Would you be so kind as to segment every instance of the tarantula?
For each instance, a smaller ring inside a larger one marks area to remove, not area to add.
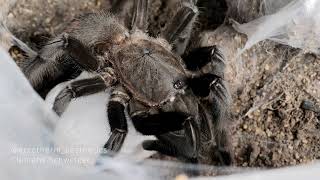
[[[217,157],[225,165],[232,163],[232,156],[228,134],[227,117],[230,100],[228,90],[223,78],[225,62],[221,53],[215,46],[197,48],[185,53],[193,26],[198,13],[195,0],[185,0],[181,7],[158,38],[151,37],[147,34],[148,0],[134,0],[131,29],[125,27],[112,13],[104,12],[87,14],[75,19],[65,31],[45,44],[39,52],[35,53],[21,42],[15,39],[13,44],[25,51],[29,58],[21,68],[35,89],[40,89],[44,84],[57,79],[63,75],[77,74],[77,70],[87,71],[95,76],[91,78],[73,81],[59,93],[55,100],[53,109],[58,115],[62,114],[72,99],[103,91],[107,88],[112,87],[110,100],[107,107],[107,114],[112,133],[104,146],[108,151],[119,152],[127,133],[127,120],[125,114],[126,109],[135,127],[143,135],[154,135],[159,139],[152,141],[145,141],[142,146],[147,150],[156,150],[161,153],[177,157],[186,161],[196,163],[202,158],[208,158],[204,152]],[[118,0],[115,4],[121,4]],[[214,139],[216,144],[214,149]]]

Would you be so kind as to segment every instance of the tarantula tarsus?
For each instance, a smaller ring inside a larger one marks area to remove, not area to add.
[[[198,13],[195,0],[184,0],[181,7],[158,38],[151,37],[147,34],[148,0],[134,0],[131,29],[126,27],[111,13],[105,12],[86,14],[74,20],[64,32],[51,40],[37,53],[24,46],[21,41],[15,40],[13,44],[23,49],[30,56],[26,64],[21,68],[35,89],[39,89],[44,84],[56,79],[63,74],[74,74],[79,68],[95,75],[91,78],[73,81],[59,93],[55,100],[53,109],[58,115],[62,114],[72,99],[103,91],[112,86],[111,97],[107,107],[107,114],[111,130],[111,135],[103,148],[115,152],[119,151],[125,139],[127,132],[127,120],[125,114],[126,106],[129,115],[136,129],[144,135],[155,135],[158,140],[144,142],[143,147],[147,150],[156,150],[161,153],[177,157],[186,161],[196,163],[202,158],[209,158],[201,152],[209,152],[210,156],[216,156],[223,164],[228,165],[233,161],[229,146],[227,120],[228,108],[230,101],[228,89],[223,79],[224,67],[224,60],[219,50],[215,46],[195,48],[188,53],[184,53],[196,18]],[[214,148],[214,139],[217,148]]]

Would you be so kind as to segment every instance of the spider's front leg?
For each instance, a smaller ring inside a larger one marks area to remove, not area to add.
[[[199,75],[199,73],[211,73],[217,75],[215,76],[224,77],[225,63],[224,57],[222,53],[218,48],[218,47],[214,45],[212,46],[202,47],[196,48],[191,51],[187,54],[182,55],[185,64],[187,69]]]
[[[212,136],[213,135],[215,139],[217,148],[214,149],[213,155],[218,158],[222,165],[229,165],[233,163],[233,159],[230,136],[229,132],[230,130],[229,111],[229,107],[231,103],[231,100],[228,87],[223,79],[224,75],[225,62],[223,57],[221,53],[216,46],[210,46],[208,47],[204,47],[198,48],[190,52],[188,55],[184,56],[184,60],[186,65],[189,70],[194,72],[197,76],[190,79],[188,83],[193,92],[196,96],[200,97],[204,111],[208,113],[209,115],[206,120],[201,123],[208,123],[208,127],[213,127],[210,131]]]
[[[215,75],[211,74],[205,74],[191,80],[191,87],[193,91],[196,95],[200,97],[200,101],[205,113],[206,113],[210,116],[206,116],[206,119],[201,122],[209,125],[207,126],[213,128],[209,131],[212,135],[208,135],[214,137],[216,144],[216,148],[212,151],[214,157],[218,159],[222,165],[231,165],[233,161],[233,157],[232,153],[230,132],[229,107],[231,102],[229,93],[228,88],[223,79]]]
[[[198,163],[199,137],[200,130],[193,117],[185,113],[173,112],[161,112],[161,113],[152,115],[148,115],[142,113],[131,117],[134,125],[136,129],[140,132],[145,135],[155,135],[159,140],[150,140],[143,142],[144,149],[149,150],[155,150],[163,154],[171,156],[176,157],[189,163]],[[172,131],[179,131],[184,130],[185,134],[176,134]]]

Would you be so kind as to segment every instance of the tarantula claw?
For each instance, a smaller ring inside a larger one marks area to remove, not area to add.
[[[119,129],[114,129],[112,132],[112,133],[106,144],[104,146],[105,149],[114,153],[118,152],[122,146],[128,131]]]
[[[65,110],[69,103],[70,103],[71,99],[75,97],[75,92],[73,92],[71,88],[68,86],[60,92],[56,98],[53,106],[53,110],[55,111],[58,116],[62,116],[61,115]]]
[[[176,157],[189,163],[198,163],[198,157],[199,145],[200,134],[199,136],[200,131],[193,118],[189,116],[183,124],[184,131],[179,131],[171,132],[163,134],[157,136],[158,140],[154,140],[144,141],[142,145],[145,150],[154,150],[166,155]]]
[[[196,127],[198,126],[193,122],[193,118],[191,117],[190,117],[185,121],[184,125],[185,131],[187,138],[187,142],[188,140],[190,145],[191,145],[193,153],[194,153],[193,155],[195,158],[196,156],[195,152],[196,153],[197,153],[199,148],[199,131]]]
[[[217,78],[213,79],[213,81],[209,84],[209,88],[210,87],[218,86],[219,80],[219,78]]]
[[[213,60],[218,60],[224,62],[225,60],[224,61],[224,57],[223,55],[219,49],[215,44],[213,47],[212,45],[211,58]]]

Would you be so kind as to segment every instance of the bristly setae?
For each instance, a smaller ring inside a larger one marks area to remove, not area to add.
[[[47,42],[39,52],[35,52],[9,33],[7,40],[17,47],[22,49],[28,57],[21,68],[35,89],[39,91],[49,82],[55,81],[63,76],[74,77],[84,70],[93,74],[92,78],[73,81],[59,93],[55,100],[53,109],[58,115],[62,114],[72,99],[104,91],[107,88],[111,87],[111,97],[107,107],[107,114],[111,129],[111,134],[104,147],[111,152],[119,152],[127,134],[127,120],[125,114],[126,109],[136,129],[144,135],[154,135],[159,139],[152,141],[145,141],[142,146],[147,150],[156,150],[161,153],[173,156],[185,161],[194,163],[203,162],[210,162],[217,158],[224,165],[232,164],[232,156],[229,137],[228,116],[230,101],[228,89],[223,79],[225,62],[221,53],[215,46],[195,48],[185,53],[193,26],[198,14],[195,0],[182,0],[182,6],[157,38],[152,37],[147,34],[148,20],[148,0],[134,0],[132,22],[130,29],[123,25],[116,15],[108,12],[93,13],[84,15],[72,21],[64,32]],[[114,1],[115,5],[123,4],[125,0]]]

